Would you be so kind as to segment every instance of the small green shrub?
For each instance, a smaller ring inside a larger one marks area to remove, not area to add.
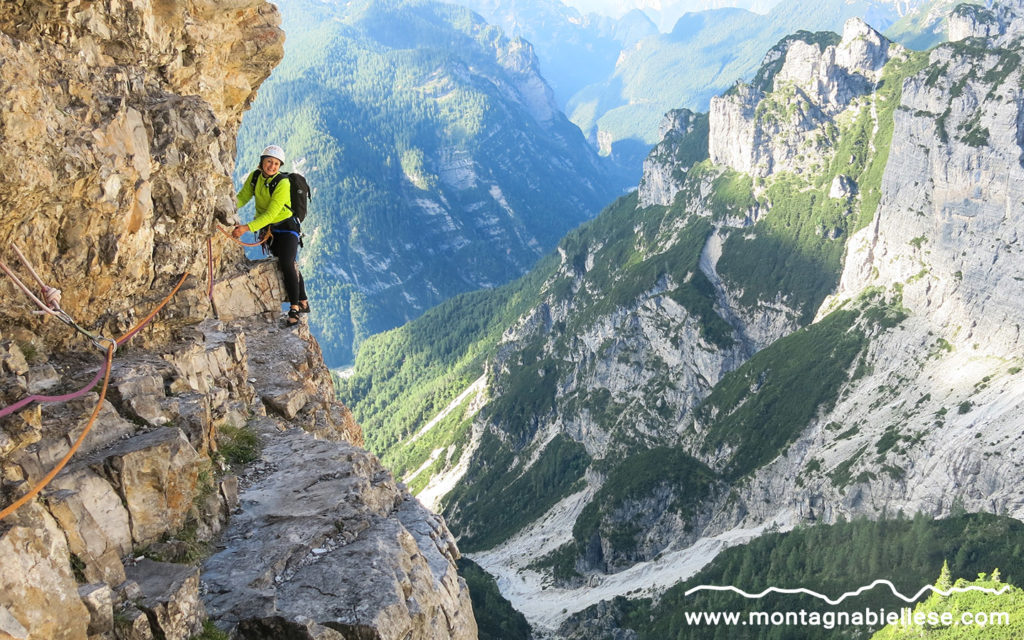
[[[226,425],[220,428],[220,437],[218,443],[220,453],[229,464],[236,465],[244,465],[255,461],[260,457],[262,446],[258,435],[248,429]]]
[[[229,635],[216,627],[212,621],[206,620],[203,625],[203,631],[199,634],[193,637],[189,640],[229,640]]]

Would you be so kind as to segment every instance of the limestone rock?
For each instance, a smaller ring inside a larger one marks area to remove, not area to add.
[[[375,640],[380,637],[371,629],[359,629],[345,628],[348,633],[356,632],[356,635],[344,635],[340,632],[317,623],[307,618],[299,617],[293,620],[280,616],[273,616],[265,618],[245,620],[237,626],[237,635],[241,638],[294,638],[298,640],[345,640],[350,637],[362,639],[366,638]]]
[[[269,259],[258,262],[254,267],[220,279],[214,286],[214,307],[220,320],[228,321],[260,314],[280,312],[284,289],[276,259]]]
[[[10,457],[10,462],[20,467],[26,479],[32,483],[43,477],[67,452],[72,442],[77,439],[87,425],[91,414],[98,400],[98,394],[91,392],[79,398],[63,404],[49,404],[35,407],[41,417],[41,430],[35,434],[32,444],[25,442]],[[110,402],[104,401],[90,431],[80,449],[82,456],[98,450],[134,433],[137,428],[121,416]]]
[[[36,504],[27,504],[12,517],[9,528],[0,532],[0,604],[17,623],[9,621],[4,625],[16,630],[20,626],[28,630],[27,640],[86,640],[90,616],[78,595],[77,587],[68,560],[69,552],[64,535],[52,517]]]
[[[881,70],[891,56],[888,50],[891,45],[890,41],[862,20],[858,18],[851,18],[844,25],[842,40],[836,50],[836,65],[840,68],[845,69],[851,74],[858,74],[873,82],[879,78]]]
[[[451,550],[453,540],[445,527],[400,489],[374,457],[347,444],[316,441],[303,432],[294,430],[279,434],[267,430],[263,463],[276,470],[255,482],[239,496],[244,511],[233,518],[224,537],[225,548],[204,564],[204,581],[208,586],[207,609],[220,621],[237,625],[244,637],[266,637],[267,629],[286,629],[302,638],[329,637],[316,624],[376,638],[473,638],[476,632],[465,585],[456,575]]]
[[[695,114],[687,109],[678,109],[669,112],[663,119],[659,127],[662,140],[651,152],[644,162],[642,178],[638,188],[639,206],[648,206],[656,204],[670,206],[676,194],[681,189],[690,165],[700,157],[693,154],[696,147],[706,149],[707,144],[700,131],[706,132],[706,120],[701,125],[702,116]]]
[[[857,186],[855,181],[847,175],[837,175],[830,186],[829,198],[840,198],[847,199],[853,197],[857,192]]]
[[[119,612],[119,621],[116,630],[116,636],[117,640],[154,640],[154,635],[148,617],[145,612],[132,605]]]
[[[740,172],[752,173],[753,163],[755,128],[755,110],[762,96],[759,92],[746,85],[740,85],[733,95],[712,98],[709,111],[710,126],[709,137],[709,151],[712,162],[726,165]]]
[[[28,631],[10,612],[5,606],[0,606],[0,639],[7,640],[26,640],[28,637]]]
[[[32,368],[28,373],[28,391],[32,394],[39,394],[53,388],[59,381],[59,377],[56,371],[52,365],[47,364],[41,366]]]
[[[138,583],[143,595],[136,603],[148,616],[155,636],[173,640],[187,640],[202,630],[202,621],[205,617],[203,604],[199,596],[199,572],[197,568],[184,565],[155,562],[146,558],[126,567],[127,578]]]
[[[209,394],[218,388],[233,387],[242,395],[241,400],[247,402],[252,400],[252,392],[247,388],[248,366],[246,339],[244,332],[226,332],[223,324],[212,320],[207,320],[196,326],[192,339],[175,345],[174,350],[162,357],[173,365],[175,372],[170,387],[172,392],[194,391],[203,394]]]
[[[14,341],[6,340],[0,343],[0,363],[5,371],[21,376],[27,374],[29,370],[29,365],[22,351]]]
[[[155,396],[162,397],[166,395],[164,379],[170,372],[166,363],[158,361],[151,363],[144,361],[140,362],[136,360],[129,365],[118,363],[111,375],[113,388],[111,391],[121,398],[122,402],[141,396]]]
[[[69,550],[84,563],[83,574],[88,582],[104,582],[111,585],[119,585],[126,579],[121,558],[131,552],[132,540],[128,512],[109,483],[84,466],[61,474],[50,484],[45,493],[47,506],[67,536]]]
[[[88,630],[89,636],[111,632],[114,627],[114,607],[113,592],[110,586],[104,583],[81,585],[78,590],[79,595],[89,612],[90,620]]]
[[[249,371],[258,395],[273,412],[287,419],[301,421],[306,430],[326,439],[362,444],[362,432],[348,408],[334,401],[333,382],[325,365],[318,345],[305,324],[292,328],[262,324],[259,341],[261,352],[249,359]]]
[[[206,276],[206,241],[215,231],[210,224],[218,197],[229,191],[235,131],[256,88],[283,54],[279,15],[273,5],[261,0],[237,0],[229,4],[179,0],[41,5],[33,0],[11,0],[0,18],[0,55],[5,62],[0,91],[0,129],[13,169],[0,196],[3,209],[23,212],[0,231],[3,242],[17,241],[44,280],[63,289],[62,307],[76,318],[94,318],[106,312],[105,327],[115,335],[146,313],[184,271]],[[59,323],[41,324],[23,304],[4,306],[4,326],[31,326],[54,342],[70,345],[74,337]],[[205,287],[195,286],[182,293],[178,316],[195,315],[205,297]],[[224,254],[224,244],[216,244],[213,254],[214,265],[239,261],[241,254]],[[167,320],[138,339],[154,341],[169,339]]]
[[[857,18],[847,20],[840,44],[821,48],[818,44],[795,38],[789,42],[769,93],[763,92],[769,88],[740,85],[729,94],[711,99],[709,145],[711,161],[760,178],[783,171],[807,172],[829,149],[820,129],[858,98],[871,93],[886,62],[903,50]],[[780,52],[774,49],[770,55],[779,56]]]
[[[98,466],[117,488],[123,498],[130,516],[132,538],[135,544],[143,545],[155,542],[167,531],[176,531],[183,526],[196,494],[200,460],[197,453],[179,429],[163,428],[130,439],[108,451]]]
[[[1000,23],[994,11],[977,5],[964,4],[957,6],[949,16],[947,25],[949,42],[955,42],[971,37],[988,38],[1001,34]]]

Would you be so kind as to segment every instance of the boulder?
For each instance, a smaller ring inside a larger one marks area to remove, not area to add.
[[[162,428],[129,439],[105,452],[101,460],[93,462],[119,491],[130,515],[132,538],[136,545],[144,545],[158,541],[167,531],[174,532],[183,526],[199,489],[198,480],[201,458],[179,429]]]
[[[11,527],[0,531],[0,607],[7,612],[0,617],[2,628],[11,629],[15,638],[22,628],[28,631],[27,635],[21,636],[26,640],[86,640],[90,616],[80,597],[69,560],[69,551],[64,534],[51,516],[37,503],[27,503],[4,522]]]
[[[126,579],[121,558],[131,552],[132,544],[129,515],[118,494],[107,481],[84,466],[62,472],[44,491],[47,507],[67,536],[69,550],[84,564],[83,573],[88,582],[104,582],[111,585],[121,584]]]
[[[126,567],[127,578],[138,583],[143,595],[135,604],[145,612],[151,624],[154,636],[168,640],[187,640],[201,631],[207,615],[199,595],[199,573],[198,568],[185,565],[155,562],[148,559],[143,559]]]
[[[109,585],[105,583],[81,585],[78,590],[79,595],[89,612],[90,618],[88,632],[90,636],[111,632],[114,627],[114,604],[113,591]]]

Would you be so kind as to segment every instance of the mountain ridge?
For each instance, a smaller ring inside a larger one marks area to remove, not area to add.
[[[1020,171],[1015,68],[1022,5],[1011,1],[987,13],[966,13],[962,39],[920,54],[892,45],[860,21],[849,23],[838,41],[807,36],[786,41],[784,58],[768,59],[762,86],[741,85],[717,99],[704,135],[689,112],[674,112],[665,122],[666,139],[651,155],[644,206],[630,195],[563,240],[541,283],[530,284],[538,303],[509,327],[489,359],[467,374],[485,373],[490,394],[448,451],[455,491],[441,504],[463,544],[531,620],[551,630],[566,616],[544,599],[563,580],[599,585],[661,556],[684,566],[686,556],[760,531],[904,511],[942,518],[963,509],[1020,516],[1021,503],[1009,479],[1020,462],[1012,415],[1022,396],[1014,271],[1018,220],[1004,207],[1018,199],[1013,175]],[[692,508],[677,499],[692,487],[650,478],[639,499],[598,492],[632,457],[662,446],[677,448],[701,462],[729,486]],[[499,513],[489,486],[505,486],[508,499],[542,506],[545,515]],[[638,530],[628,525],[638,505],[654,505],[656,522]],[[574,535],[589,502],[598,522],[596,538]],[[721,144],[718,165],[693,150],[717,136]],[[793,388],[816,392],[801,406],[787,398]],[[778,132],[770,146],[756,141],[757,130]],[[484,523],[501,523],[500,536],[484,536]],[[554,452],[567,457],[561,473],[553,473]],[[794,268],[806,258],[820,265],[808,273]],[[621,596],[642,585],[623,581]],[[360,398],[346,397],[359,413]]]

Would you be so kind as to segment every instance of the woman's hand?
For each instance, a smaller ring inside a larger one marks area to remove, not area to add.
[[[232,232],[232,236],[237,239],[241,237],[242,235],[251,230],[247,224],[235,226]]]

